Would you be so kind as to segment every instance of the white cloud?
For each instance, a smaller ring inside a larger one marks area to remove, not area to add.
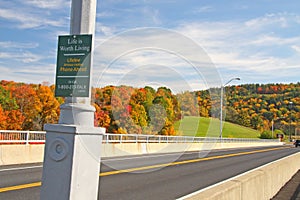
[[[278,26],[281,28],[285,28],[289,26],[294,23],[300,24],[300,16],[296,14],[291,13],[287,13],[283,12],[284,13],[271,13],[264,15],[264,16],[252,19],[245,22],[245,25],[249,27],[254,27],[262,29],[265,29],[265,31],[268,26]]]
[[[64,25],[65,25],[65,20],[60,18],[61,19],[51,19],[47,18],[47,16],[40,13],[32,13],[25,9],[20,10],[11,8],[12,9],[6,9],[0,8],[0,18],[3,18],[12,21],[16,22],[20,25],[12,25],[15,26],[21,29],[38,28],[37,27],[49,26],[60,27]]]
[[[45,64],[38,63],[38,65],[30,65],[33,63],[27,63],[26,67],[18,68],[20,67],[14,67],[8,66],[0,61],[0,69],[2,73],[1,72],[0,79],[3,80],[13,80],[18,82],[33,83],[41,83],[44,81],[48,82],[51,84],[53,84],[55,80],[54,79],[54,71],[55,67],[53,65]]]
[[[300,75],[300,62],[299,56],[300,48],[295,44],[300,44],[300,37],[290,34],[286,30],[287,27],[293,27],[297,28],[299,25],[297,20],[300,16],[279,13],[265,16],[246,21],[237,21],[201,22],[187,23],[177,28],[178,31],[192,38],[200,44],[206,51],[221,72],[223,77],[234,76],[244,76],[247,81],[255,77],[261,76],[261,81],[266,81],[270,79],[279,81],[288,74],[292,78]],[[273,73],[277,71],[283,72],[281,73]]]
[[[156,9],[154,9],[150,7],[146,7],[142,8],[141,12],[142,12],[146,19],[151,19],[151,20],[154,24],[155,25],[160,25],[162,24],[161,21],[159,17],[160,14],[158,10]]]
[[[300,53],[300,46],[296,45],[292,45],[291,48],[295,50],[299,55]]]
[[[245,77],[245,81],[248,82],[255,77],[260,77],[262,81],[279,81],[284,77],[291,76],[291,78],[299,76],[299,59],[290,52],[285,52],[279,53],[281,49],[289,49],[294,50],[294,53],[299,52],[299,47],[294,44],[300,44],[300,37],[285,35],[278,35],[278,25],[284,22],[290,26],[295,25],[296,21],[292,18],[281,16],[278,21],[273,19],[277,15],[271,15],[261,20],[255,19],[247,21],[201,22],[189,24],[187,23],[180,26],[175,30],[188,36],[205,49],[208,54],[226,79],[226,76],[232,76],[232,73]],[[173,62],[165,59],[160,55],[152,55],[152,57],[147,57],[144,55],[135,55],[136,57],[126,60],[128,65],[136,65],[136,63],[146,63],[153,59],[158,63],[162,63],[174,67],[178,66],[178,69],[183,66],[177,62]],[[189,47],[183,44],[182,48],[188,51]],[[269,24],[270,26],[264,28],[261,24]],[[174,40],[174,46],[180,43]],[[274,74],[275,70],[283,72]],[[282,25],[281,28],[287,27]],[[148,43],[145,39],[144,43]],[[190,49],[191,53],[194,50]],[[271,73],[275,75],[270,76]],[[138,43],[140,41],[134,41]]]
[[[281,82],[282,79],[287,79],[288,75],[293,79],[300,76],[300,64],[299,54],[300,48],[295,44],[300,44],[300,37],[294,35],[282,34],[281,30],[285,30],[287,26],[291,27],[298,26],[297,20],[298,16],[289,14],[283,14],[279,13],[256,18],[246,21],[239,20],[227,21],[218,21],[212,22],[206,21],[202,22],[184,23],[174,29],[179,33],[185,35],[193,40],[195,44],[201,48],[204,54],[207,53],[222,75],[222,79],[225,80],[233,76],[241,76],[245,82],[252,82],[259,77],[261,82]],[[112,47],[105,48],[105,57],[111,59],[116,55],[122,55],[115,52],[124,52],[126,48],[137,50],[140,53],[131,54],[131,57],[126,56],[122,58],[122,68],[110,69],[108,74],[112,74],[115,78],[118,73],[123,74],[127,73],[135,66],[142,66],[150,62],[165,66],[169,66],[173,69],[184,75],[190,82],[191,85],[201,85],[191,83],[196,80],[195,74],[187,67],[189,63],[179,62],[171,57],[172,51],[168,52],[153,54],[143,54],[139,47],[154,47],[158,44],[166,49],[172,49],[175,53],[175,57],[180,55],[181,50],[189,61],[194,59],[195,51],[199,50],[185,44],[183,38],[169,39],[175,36],[173,35],[167,36],[158,32],[143,37],[132,35],[124,40],[118,39],[111,43]],[[273,73],[278,70],[282,73]],[[176,48],[180,45],[180,49]]]
[[[96,15],[98,18],[111,17],[115,16],[115,13],[113,12],[108,11],[104,11],[102,12],[96,14]]]
[[[260,35],[256,38],[252,38],[254,39],[247,44],[249,45],[253,45],[270,46],[287,45],[291,45],[300,42],[300,37],[291,37],[287,38],[279,37],[272,35],[267,35],[261,34],[263,35]]]
[[[96,29],[95,29],[98,34],[98,32],[100,33],[107,37],[112,36],[116,31],[116,29],[114,27],[110,26],[106,26],[101,23],[97,22],[96,23]]]
[[[33,44],[32,42],[26,43],[19,43],[11,41],[5,41],[1,42],[0,40],[0,45],[2,49],[10,49],[14,48],[15,49],[21,49],[25,48],[26,49],[36,48],[40,45],[39,44],[35,42]]]
[[[154,82],[154,78],[156,78],[157,82],[161,82],[165,85],[167,85],[166,80],[171,85],[170,88],[177,91],[178,86],[182,85],[181,81],[173,76],[172,73],[175,72],[180,75],[181,79],[191,84],[196,80],[200,80],[211,86],[219,83],[220,78],[218,73],[203,49],[190,39],[179,33],[165,29],[151,28],[145,29],[135,29],[121,34],[111,38],[99,45],[96,44],[94,58],[94,75],[101,78],[109,81],[109,83],[121,81],[124,75],[131,74],[130,79],[133,83],[135,81],[131,73],[136,72],[143,73],[145,74],[139,74],[139,77],[144,77],[144,80],[153,80],[149,82]],[[142,71],[138,68],[144,68],[147,66],[152,66],[153,70]],[[166,69],[170,70],[171,73],[166,72]]]
[[[211,12],[215,10],[212,6],[210,6],[206,5],[208,6],[204,6],[197,8],[196,8],[191,12],[196,13],[204,13]]]
[[[10,61],[13,57],[13,59],[15,63],[18,62],[26,63],[37,62],[41,60],[46,57],[39,54],[35,54],[31,52],[27,51],[15,51],[13,52],[0,52],[0,60],[9,59]]]
[[[71,2],[72,1],[60,0],[27,0],[23,2],[26,4],[31,5],[38,8],[49,9],[57,9],[65,7],[70,8]]]

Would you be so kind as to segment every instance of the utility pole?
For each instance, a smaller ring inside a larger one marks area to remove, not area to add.
[[[94,116],[95,108],[90,105],[91,98],[91,69],[88,75],[87,92],[84,96],[78,96],[74,93],[65,95],[65,104],[61,105],[60,119],[58,124],[46,124],[44,128],[46,131],[46,138],[41,194],[41,200],[79,200],[83,199],[96,200],[98,196],[101,148],[102,137],[105,132],[105,128],[94,128]],[[72,0],[71,15],[70,36],[65,36],[75,39],[71,42],[67,41],[67,45],[78,44],[76,40],[86,33],[90,39],[93,35],[95,30],[96,8],[97,3],[96,0]],[[73,74],[68,77],[67,82],[71,84],[75,84],[79,81],[79,76]],[[69,60],[76,60],[83,62],[84,58],[80,57],[81,54],[69,54],[66,56],[71,56]],[[91,59],[90,66],[92,70],[93,42],[93,38],[91,41],[91,49],[88,55]],[[60,78],[57,74],[56,85],[58,85],[58,80],[65,81],[64,77]]]

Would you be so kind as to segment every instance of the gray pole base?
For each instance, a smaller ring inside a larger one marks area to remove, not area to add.
[[[100,161],[102,137],[105,132],[105,128],[86,127],[82,126],[58,124],[45,124],[46,136],[46,141],[45,148],[43,172],[41,192],[41,200],[81,200],[83,199],[96,200],[98,195],[98,190],[100,167]]]
[[[88,104],[72,103],[65,103],[60,106],[61,111],[59,120],[59,124],[79,125],[81,126],[90,127],[94,127],[94,116],[95,108],[92,106]]]

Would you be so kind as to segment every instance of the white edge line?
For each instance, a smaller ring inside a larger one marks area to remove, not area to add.
[[[280,161],[296,155],[299,154],[300,154],[300,152],[296,153],[295,153],[286,157],[284,157],[280,159],[274,161],[261,166],[253,169],[249,171],[243,173],[233,177],[225,180],[221,182],[215,184],[202,189],[187,195],[179,198],[175,200],[185,200],[187,198],[191,197],[200,193],[204,191],[212,188],[222,184],[224,183],[240,177],[247,174],[260,169],[267,166]]]
[[[23,170],[28,169],[41,168],[44,166],[40,165],[38,166],[24,167],[13,168],[1,169],[0,168],[0,172],[8,171]]]

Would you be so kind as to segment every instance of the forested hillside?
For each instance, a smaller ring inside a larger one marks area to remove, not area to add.
[[[151,87],[137,88],[126,86],[107,86],[103,88],[93,88],[92,102],[96,108],[95,119],[95,126],[105,127],[107,132],[118,133],[125,133],[176,135],[174,123],[185,116],[191,116],[212,117],[219,118],[220,110],[220,88],[213,88],[209,90],[201,91],[188,91],[178,94],[173,94],[169,88],[163,87],[156,89]],[[295,128],[299,127],[300,111],[300,83],[294,84],[251,84],[227,87],[225,88],[224,111],[227,121],[235,123],[261,131],[261,132],[271,130],[273,121],[274,130],[278,129],[288,134],[291,126],[291,132],[294,133]],[[59,116],[59,107],[63,102],[63,98],[54,98],[54,85],[50,86],[46,83],[40,84],[30,84],[18,83],[10,81],[0,81],[0,129],[23,130],[42,130],[44,123],[57,123]]]
[[[291,131],[291,135],[295,133],[295,128],[299,127],[300,113],[300,83],[294,84],[267,84],[263,85],[257,84],[249,84],[238,86],[225,87],[225,96],[224,94],[226,108],[224,108],[226,115],[225,120],[261,131],[261,132],[271,130],[273,125],[273,130],[280,130],[287,134]],[[216,100],[211,102],[208,91],[199,91],[194,93],[198,99],[198,103],[200,110],[200,115],[205,117],[214,115],[219,112],[213,112],[210,105],[220,104],[220,101]],[[216,118],[220,116],[212,116]],[[212,107],[216,109],[216,106]],[[203,108],[207,107],[207,109]]]

